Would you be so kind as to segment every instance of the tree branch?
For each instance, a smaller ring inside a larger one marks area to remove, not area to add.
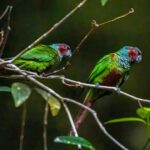
[[[43,77],[36,74],[32,75],[29,74],[28,76],[35,78],[44,79],[57,79],[61,80],[62,83],[67,86],[74,87],[78,87],[82,88],[85,87],[94,88],[108,90],[113,91],[117,93],[125,96],[132,99],[133,100],[143,102],[150,103],[150,99],[146,99],[140,98],[128,93],[121,90],[117,87],[108,86],[98,85],[85,83],[78,81],[67,78],[63,75],[51,75],[47,77]],[[13,79],[25,79],[25,76],[23,75],[18,75],[2,76],[1,74],[0,78]],[[10,69],[8,70],[14,71],[14,69]],[[24,72],[23,70],[20,71]]]
[[[3,28],[0,33],[1,33],[2,37],[1,41],[0,42],[0,59],[3,53],[3,51],[5,47],[9,33],[10,29],[10,21],[12,9],[13,7],[8,5],[2,15],[0,16],[0,20],[2,20],[7,14],[7,21],[5,27],[3,27]]]
[[[20,137],[19,150],[23,150],[24,136],[25,127],[26,121],[26,115],[27,111],[26,108],[26,104],[23,104],[23,110],[22,115],[21,128]]]
[[[105,25],[116,21],[126,17],[129,15],[134,13],[134,9],[132,7],[128,12],[122,15],[109,20],[99,24],[94,20],[91,22],[91,28],[90,29],[79,43],[74,50],[73,54],[77,53],[82,45],[87,39],[87,37],[88,39],[90,35],[97,29]]]
[[[119,94],[120,94],[132,99],[133,100],[143,102],[150,103],[150,99],[146,99],[140,98],[128,93],[121,90],[117,87],[108,86],[98,85],[85,83],[78,81],[67,78],[63,75],[51,75],[47,77],[41,76],[37,75],[39,74],[30,75],[31,74],[27,75],[34,78],[45,79],[57,79],[61,80],[62,83],[67,86],[74,87],[78,87],[82,88],[85,87],[94,88],[108,90],[116,92]],[[23,75],[18,75],[2,76],[1,74],[0,78],[13,79],[25,79],[25,76]],[[10,69],[8,70],[14,71],[14,69]],[[23,70],[20,71],[24,72]]]
[[[68,116],[68,118],[70,122],[73,132],[76,137],[78,137],[78,133],[74,124],[74,122],[70,111],[68,106],[67,105],[64,101],[62,101],[63,105]],[[81,149],[81,145],[78,145],[78,149]]]
[[[57,79],[61,80],[64,85],[68,86],[77,87],[82,87],[80,88],[87,87],[100,89],[109,90],[116,92],[132,99],[138,101],[150,103],[150,100],[148,99],[143,99],[132,95],[125,92],[121,90],[117,87],[108,86],[98,85],[85,83],[78,81],[73,80],[65,77],[66,76],[57,75],[53,75],[45,78],[44,76],[45,79]],[[37,76],[37,77],[42,78],[44,77]]]
[[[4,31],[2,29],[0,32],[0,48],[3,43],[4,39]]]
[[[43,126],[43,142],[44,150],[48,150],[47,139],[47,131],[48,119],[48,115],[49,107],[48,102],[46,102],[44,112]]]

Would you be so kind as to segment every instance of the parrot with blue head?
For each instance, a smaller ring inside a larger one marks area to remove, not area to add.
[[[142,58],[142,53],[140,49],[136,47],[128,46],[124,46],[119,50],[113,53],[111,53],[105,56],[98,61],[90,74],[88,78],[87,82],[92,84],[108,86],[114,86],[119,88],[128,78],[129,77],[129,73],[133,64],[141,62]],[[103,97],[112,93],[112,91],[110,91],[102,89],[97,89],[91,88],[87,91],[83,104],[91,108],[95,102],[97,100]],[[88,112],[87,110],[82,108],[78,113],[74,121],[76,129],[79,129],[80,126],[83,122],[87,116]],[[74,134],[73,133],[72,129],[71,131],[70,129],[70,135]]]

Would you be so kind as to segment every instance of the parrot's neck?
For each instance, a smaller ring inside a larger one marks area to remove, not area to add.
[[[130,70],[131,66],[131,64],[128,59],[122,56],[118,55],[118,61],[121,68],[128,70]]]
[[[58,48],[56,44],[53,44],[49,46],[54,49],[58,54],[60,63],[62,59],[62,57],[63,57]]]

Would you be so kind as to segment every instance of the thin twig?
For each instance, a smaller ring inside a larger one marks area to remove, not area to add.
[[[62,81],[62,83],[66,85],[67,86],[72,86],[77,87],[77,86],[82,88],[83,87],[87,87],[101,89],[109,90],[114,91],[118,93],[118,87],[107,86],[99,85],[85,83],[78,81],[67,78],[65,76],[57,75],[53,75],[46,78],[49,79],[58,79]],[[150,100],[148,99],[144,99],[134,96],[119,89],[119,94],[121,94],[134,100],[144,102],[150,103]]]
[[[44,77],[34,74],[36,75],[29,75],[31,74],[27,75],[34,78],[47,79],[57,79],[61,80],[64,85],[74,87],[78,87],[82,88],[85,87],[94,88],[108,90],[113,91],[118,93],[119,90],[119,94],[120,94],[132,99],[132,100],[143,102],[150,103],[150,100],[149,99],[145,99],[137,97],[121,90],[116,87],[109,86],[97,85],[93,84],[85,83],[75,80],[74,80],[67,78],[63,75],[53,75],[46,77],[42,76]],[[19,78],[22,79],[26,77],[23,75],[18,75],[2,76],[1,74],[0,78],[13,79]],[[14,71],[16,71],[13,68],[9,70]],[[22,69],[21,72],[23,72]]]
[[[73,54],[77,53],[79,50],[81,46],[92,33],[98,28],[102,27],[102,26],[113,22],[128,16],[129,15],[133,13],[134,13],[134,9],[132,7],[128,12],[120,16],[116,17],[112,19],[99,24],[94,20],[91,22],[91,27],[89,31],[88,32],[79,43],[74,50]]]
[[[7,13],[10,7],[9,5],[8,5],[0,17],[0,20],[2,20]]]
[[[44,112],[43,126],[43,142],[44,150],[48,150],[47,137],[47,129],[48,121],[48,117],[49,107],[48,102],[46,102]]]
[[[29,49],[30,49],[40,42],[44,39],[53,31],[59,26],[68,18],[80,8],[88,1],[86,0],[82,0],[82,2],[81,2],[74,8],[66,15],[64,16],[66,17],[64,17],[52,26],[48,31],[43,34],[31,44],[26,48],[23,50],[17,55],[12,59],[12,62],[19,57],[26,51]]]
[[[26,116],[27,110],[26,109],[26,105],[24,102],[23,108],[22,115],[21,128],[20,137],[19,150],[23,150],[24,136],[25,128],[26,120]]]
[[[4,30],[1,30],[0,33],[0,48],[3,43],[4,39]]]
[[[73,132],[76,137],[78,137],[78,134],[76,128],[74,124],[74,121],[73,121],[71,113],[68,106],[67,105],[63,100],[62,102],[64,107],[69,119]],[[78,145],[78,149],[81,149],[81,145]]]
[[[4,34],[4,38],[0,48],[0,58],[2,56],[3,52],[4,49],[6,44],[10,29],[10,21],[12,9],[14,7],[10,6],[7,6],[7,7],[4,12],[0,18],[1,19],[8,13],[7,21],[6,25],[3,30]]]

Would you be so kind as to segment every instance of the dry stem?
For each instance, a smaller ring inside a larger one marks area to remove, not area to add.
[[[48,119],[48,115],[49,107],[48,102],[46,102],[44,112],[43,126],[43,142],[44,150],[48,150],[47,137],[47,131]]]
[[[128,12],[122,15],[109,20],[99,24],[94,20],[91,22],[91,28],[90,29],[79,43],[74,50],[73,54],[74,52],[74,54],[78,52],[81,46],[93,32],[97,29],[105,25],[113,22],[119,20],[128,16],[129,15],[134,13],[134,9],[132,7]]]
[[[3,40],[1,42],[3,43],[0,43],[0,59],[3,53],[3,49],[4,51],[5,45],[9,34],[10,28],[10,24],[9,26],[10,22],[11,14],[12,10],[12,6],[7,6],[5,10],[1,16],[0,15],[0,20],[3,19],[7,14],[7,22],[5,26],[4,28],[3,26],[3,30],[0,32],[3,32],[3,38],[2,36]]]
[[[21,126],[20,140],[19,146],[19,150],[23,150],[24,136],[25,131],[26,117],[27,110],[26,109],[26,104],[24,104],[23,107],[22,117]]]

